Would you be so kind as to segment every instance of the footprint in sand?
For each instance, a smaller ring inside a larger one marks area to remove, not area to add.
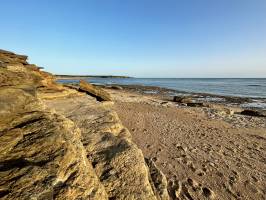
[[[214,192],[208,188],[207,187],[203,187],[202,190],[203,196],[207,197],[205,198],[210,198],[210,199],[214,198]]]
[[[202,170],[201,169],[197,169],[195,173],[199,176],[204,176],[205,174],[206,173]]]
[[[196,199],[213,199],[215,196],[214,192],[209,188],[205,186],[204,187],[196,181],[194,179],[190,178],[183,182],[177,181],[176,181],[174,186],[173,188],[175,192],[175,199],[187,199],[191,200]],[[202,198],[199,198],[200,197]]]
[[[239,177],[238,173],[236,171],[232,170],[232,175],[229,176],[229,184],[232,186],[233,185],[238,181]]]

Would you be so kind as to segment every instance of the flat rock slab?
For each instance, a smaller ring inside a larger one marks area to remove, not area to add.
[[[99,101],[110,101],[112,100],[110,94],[105,91],[99,87],[93,85],[83,80],[80,80],[79,89],[81,91],[85,92],[94,97]]]

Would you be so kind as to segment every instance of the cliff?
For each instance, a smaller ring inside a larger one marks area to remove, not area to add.
[[[167,182],[164,176],[151,160],[145,161],[142,153],[132,141],[130,132],[123,126],[112,107],[113,102],[109,101],[100,102],[94,97],[77,89],[65,87],[54,82],[55,77],[47,72],[41,71],[39,67],[28,63],[27,56],[18,55],[11,52],[0,50],[0,199],[131,199],[168,199]]]

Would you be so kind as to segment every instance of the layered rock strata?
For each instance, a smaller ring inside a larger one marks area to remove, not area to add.
[[[112,108],[112,103],[108,102],[101,103],[94,98],[76,90],[64,87],[54,82],[54,78],[51,74],[41,71],[40,68],[27,62],[27,56],[22,56],[9,52],[0,50],[0,57],[0,190],[0,199],[7,199],[140,199],[168,199],[167,186],[165,178],[157,168],[149,162],[145,163],[142,153],[131,140],[131,136],[127,129],[123,126]]]

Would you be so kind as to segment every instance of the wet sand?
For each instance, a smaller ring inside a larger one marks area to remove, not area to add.
[[[266,199],[266,118],[243,116],[237,114],[229,115],[211,108],[194,108],[177,105],[176,103],[166,100],[165,96],[155,95],[147,95],[130,89],[124,90],[119,90],[107,89],[111,94],[115,102],[115,108],[122,122],[130,131],[134,141],[139,147],[147,158],[152,158],[168,179],[169,187],[169,191],[173,199]]]

